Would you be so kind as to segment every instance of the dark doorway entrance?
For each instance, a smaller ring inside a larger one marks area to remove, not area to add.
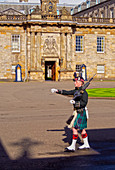
[[[48,80],[55,81],[55,61],[45,61],[45,80]]]

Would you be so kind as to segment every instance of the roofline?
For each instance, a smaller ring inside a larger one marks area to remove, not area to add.
[[[72,16],[77,15],[75,14],[79,14],[90,9],[95,7],[96,6],[101,5],[99,4],[103,4],[109,1],[110,1],[112,0],[107,0],[102,2],[101,2],[98,4],[96,4],[88,8],[86,8],[80,11],[73,14]],[[80,4],[79,3],[79,5],[80,5]]]
[[[4,10],[0,13],[3,13],[11,9],[12,10],[23,15],[26,15],[22,13],[21,12],[14,9],[10,7],[10,8]]]
[[[35,3],[21,2],[0,2],[0,4],[13,5],[40,5],[40,3]],[[61,6],[64,7],[62,6],[74,7],[77,5],[75,4],[70,4],[65,3],[61,4],[57,4],[57,6]]]
[[[28,3],[24,2],[0,2],[0,5],[4,5],[2,4],[9,5],[40,5],[40,3],[30,3],[26,2]]]

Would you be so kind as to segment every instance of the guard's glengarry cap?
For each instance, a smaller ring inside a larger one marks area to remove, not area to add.
[[[73,80],[73,81],[77,81],[77,80],[82,82],[83,84],[84,82],[84,78],[80,76],[79,76],[74,79]]]

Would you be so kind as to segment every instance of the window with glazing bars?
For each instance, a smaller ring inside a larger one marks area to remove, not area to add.
[[[81,65],[76,65],[76,72],[81,72]]]
[[[83,36],[76,36],[76,52],[82,52],[83,50]]]
[[[104,52],[104,37],[97,37],[97,52]]]
[[[12,35],[12,52],[20,52],[20,35]]]

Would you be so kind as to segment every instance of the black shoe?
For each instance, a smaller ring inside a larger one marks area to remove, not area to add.
[[[67,148],[66,147],[64,152],[75,152],[75,150],[70,150]]]

